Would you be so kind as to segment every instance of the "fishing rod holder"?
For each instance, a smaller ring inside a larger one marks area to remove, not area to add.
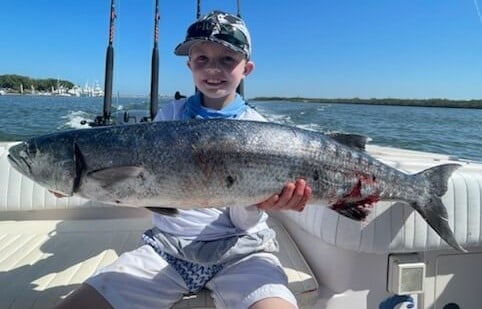
[[[117,18],[115,10],[115,0],[111,0],[110,9],[110,18],[108,44],[106,56],[104,95],[103,113],[101,116],[97,116],[93,122],[82,121],[81,124],[87,124],[91,127],[107,126],[117,124],[123,124],[131,122],[131,119],[121,119],[118,117],[111,117],[113,78],[114,56],[114,48],[113,44],[114,40],[114,27],[115,19]],[[153,119],[157,113],[158,105],[159,61],[158,41],[159,35],[159,21],[160,17],[159,10],[159,0],[155,0],[154,31],[154,44],[152,56],[151,75],[150,104],[150,116],[133,119],[136,122],[147,122]],[[130,117],[127,113],[125,117]]]
[[[102,116],[98,116],[93,120],[95,121],[89,121],[83,120],[79,123],[82,125],[87,125],[90,127],[97,127],[114,125],[114,123],[111,118],[106,119]]]

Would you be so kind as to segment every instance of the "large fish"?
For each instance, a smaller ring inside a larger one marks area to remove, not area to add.
[[[328,135],[289,126],[262,122],[223,120],[218,119],[162,122],[67,131],[34,138],[9,148],[9,157],[11,163],[18,171],[49,189],[69,196],[75,194],[88,199],[121,205],[149,208],[165,214],[176,214],[176,208],[190,208],[252,205],[264,200],[281,189],[286,181],[304,177],[312,188],[312,202],[328,206],[342,215],[357,220],[363,220],[368,214],[372,204],[380,200],[395,200],[402,201],[416,209],[433,229],[450,245],[457,250],[464,250],[456,241],[448,223],[448,216],[440,197],[447,191],[447,180],[459,164],[440,165],[412,175],[407,174],[383,164],[360,149],[364,147],[363,137],[346,135]]]

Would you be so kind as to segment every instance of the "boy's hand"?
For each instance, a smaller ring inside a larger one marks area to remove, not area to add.
[[[287,183],[280,194],[276,194],[272,196],[265,201],[257,204],[260,209],[267,210],[287,210],[302,211],[305,207],[308,200],[311,196],[312,191],[304,179],[299,179],[294,183]]]

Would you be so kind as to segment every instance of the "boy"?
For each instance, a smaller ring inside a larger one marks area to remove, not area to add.
[[[173,217],[153,213],[154,227],[143,234],[144,245],[137,249],[123,254],[112,264],[100,270],[59,306],[69,308],[93,307],[101,308],[169,308],[185,294],[198,292],[203,287],[210,289],[217,308],[297,308],[296,300],[287,287],[287,279],[277,258],[271,253],[278,249],[274,232],[266,225],[267,215],[263,210],[275,210],[288,209],[302,211],[312,191],[303,179],[285,185],[280,196],[276,194],[264,202],[248,207],[230,207],[210,209],[180,210],[178,215]],[[245,103],[235,91],[241,80],[253,70],[254,64],[250,61],[251,47],[249,32],[241,19],[226,13],[214,11],[196,21],[188,29],[185,41],[176,47],[175,55],[188,56],[188,66],[192,72],[197,93],[185,100],[171,102],[157,114],[155,121],[202,118],[224,118],[266,121],[263,117]]]

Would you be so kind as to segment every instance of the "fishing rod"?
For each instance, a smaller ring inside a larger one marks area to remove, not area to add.
[[[113,73],[114,51],[113,45],[114,37],[114,22],[116,17],[114,0],[111,0],[109,34],[107,51],[106,56],[105,76],[104,93],[104,99],[103,112],[102,116],[97,116],[93,122],[88,122],[89,126],[95,127],[100,126],[111,125],[112,123],[111,115],[112,97]],[[158,108],[158,94],[159,72],[159,53],[158,49],[159,27],[159,21],[160,17],[159,12],[159,0],[156,0],[155,6],[154,29],[154,44],[152,56],[151,73],[150,109],[150,120],[154,119]],[[126,112],[124,116],[124,121],[128,122],[129,118]],[[143,117],[143,121],[147,121],[147,117]],[[81,123],[85,124],[86,122]]]
[[[110,16],[108,45],[106,55],[105,79],[104,88],[104,100],[102,121],[102,125],[110,124],[111,116],[112,96],[113,74],[114,50],[113,46],[114,34],[114,22],[116,17],[114,0],[111,0]]]
[[[200,0],[197,0],[197,8],[196,19],[199,19],[201,16],[201,5]]]
[[[237,0],[237,16],[241,18],[240,9],[240,0]]]
[[[97,116],[93,122],[89,122],[88,124],[93,127],[109,125],[111,124],[111,116],[112,96],[113,74],[114,50],[113,46],[114,34],[114,21],[116,17],[115,10],[115,5],[114,0],[111,0],[110,13],[109,34],[108,41],[108,45],[106,55],[105,77],[104,88],[104,93],[103,112],[102,116]]]
[[[155,5],[154,28],[154,44],[152,53],[151,72],[151,80],[150,103],[150,119],[153,120],[157,112],[158,108],[158,95],[159,73],[159,53],[158,49],[159,29],[159,22],[160,18],[159,9],[159,0],[156,0]]]
[[[244,98],[244,77],[240,82],[236,90],[236,92]],[[241,18],[240,7],[240,0],[237,0],[237,17]]]
[[[197,19],[198,21],[201,16],[201,0],[197,0],[196,18],[196,21]],[[197,93],[198,91],[198,89],[195,85],[194,92]],[[175,99],[177,100],[176,96]]]

